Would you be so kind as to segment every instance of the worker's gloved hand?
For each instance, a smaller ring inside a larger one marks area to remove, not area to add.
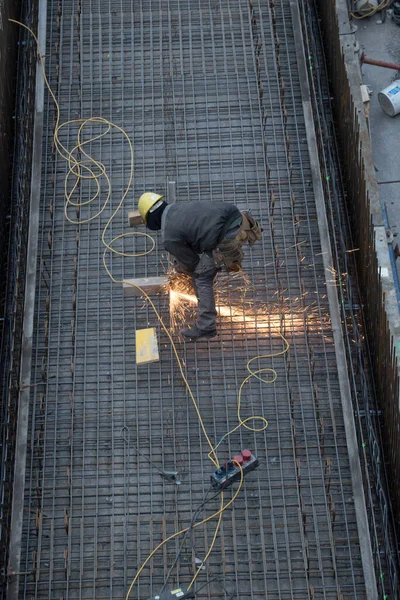
[[[263,230],[260,225],[258,221],[252,217],[249,213],[243,211],[242,216],[243,216],[242,231],[245,235],[245,240],[247,239],[250,246],[253,246],[257,241],[261,240]]]

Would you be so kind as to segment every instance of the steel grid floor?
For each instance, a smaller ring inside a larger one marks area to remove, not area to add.
[[[227,0],[106,0],[55,0],[48,5],[47,71],[61,106],[62,120],[99,115],[123,126],[135,144],[135,181],[125,208],[113,222],[110,236],[126,230],[126,212],[145,189],[167,192],[167,181],[176,181],[177,201],[210,200],[232,202],[259,217],[264,228],[263,241],[246,254],[245,267],[255,287],[247,293],[254,307],[266,305],[272,324],[277,320],[291,347],[288,354],[260,362],[275,369],[278,376],[273,386],[253,380],[245,388],[243,416],[264,415],[270,423],[266,432],[255,434],[241,429],[219,448],[221,461],[248,446],[260,457],[261,467],[247,478],[233,509],[227,510],[214,552],[198,580],[199,598],[304,599],[366,598],[333,344],[297,69],[289,3],[283,0],[242,2]],[[208,490],[212,467],[194,409],[183,384],[165,334],[159,330],[161,361],[143,368],[135,365],[135,329],[158,324],[143,300],[123,298],[121,287],[110,282],[102,266],[101,232],[111,213],[111,205],[96,221],[80,226],[69,225],[63,214],[65,163],[53,154],[54,107],[47,98],[42,179],[43,196],[40,233],[29,447],[27,469],[20,598],[122,598],[142,561],[163,538],[184,527]],[[211,439],[217,441],[236,424],[237,391],[251,356],[279,352],[284,347],[275,327],[265,330],[220,318],[218,339],[193,346],[176,341]],[[107,168],[113,185],[113,208],[128,177],[129,152],[121,137],[113,134],[93,147]],[[159,592],[180,540],[160,551],[143,574],[131,597],[145,599]],[[193,559],[203,557],[213,538],[214,520],[197,530],[181,557],[170,583],[188,584],[193,574]],[[117,278],[162,274],[168,259],[159,247],[146,259],[111,259],[112,269]],[[167,483],[136,451],[137,447],[163,469],[180,471],[182,485]],[[155,302],[168,322],[168,300],[162,297]],[[62,133],[64,143],[72,145],[74,128]],[[81,199],[89,193],[89,186],[80,186]],[[211,514],[218,506],[217,499],[204,513]]]

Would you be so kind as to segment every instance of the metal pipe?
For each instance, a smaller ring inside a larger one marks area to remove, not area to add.
[[[366,57],[364,51],[361,55],[360,60],[361,65],[366,64],[377,66],[381,67],[395,70],[400,71],[400,65],[398,64],[375,60]]]

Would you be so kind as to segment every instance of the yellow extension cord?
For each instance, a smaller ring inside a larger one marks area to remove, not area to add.
[[[99,217],[111,199],[111,183],[104,165],[89,155],[85,150],[85,146],[105,136],[113,129],[122,134],[128,143],[131,158],[128,183],[116,208],[103,229],[101,239],[105,248],[103,254],[103,265],[109,277],[114,283],[127,284],[138,289],[151,306],[159,322],[169,339],[182,377],[197,414],[205,438],[210,448],[208,456],[216,469],[220,466],[216,451],[219,444],[214,447],[207,433],[198,405],[186,376],[174,341],[162,318],[150,297],[143,289],[129,281],[115,279],[107,265],[107,252],[132,259],[147,255],[154,250],[155,244],[153,237],[143,232],[126,232],[115,237],[109,242],[105,240],[107,231],[112,221],[121,209],[133,182],[133,146],[128,134],[119,126],[101,117],[91,117],[84,119],[73,119],[60,124],[60,106],[47,78],[42,54],[38,39],[31,29],[17,20],[8,20],[26,29],[32,36],[37,46],[38,55],[45,83],[56,108],[56,123],[54,133],[54,142],[57,152],[69,165],[64,185],[65,201],[64,213],[67,220],[74,225],[83,225]],[[277,353],[255,356],[248,361],[246,366],[249,373],[239,387],[237,412],[238,424],[221,439],[223,439],[242,427],[254,432],[262,432],[267,428],[268,422],[263,416],[252,416],[241,419],[241,402],[243,387],[253,376],[266,384],[273,383],[278,375],[273,368],[263,368],[253,371],[250,365],[256,360],[276,357],[285,354],[289,349],[289,343],[279,331],[279,335],[284,343],[284,349]],[[241,467],[237,464],[241,471],[240,483],[231,500],[224,505],[224,496],[221,491],[220,509],[213,514],[192,526],[196,528],[218,517],[217,525],[209,548],[202,562],[189,584],[188,589],[192,587],[214,547],[221,523],[223,512],[233,504],[241,489],[244,477]],[[96,214],[86,219],[73,220],[68,215],[68,209],[71,205],[80,211],[81,207],[89,205],[101,196],[100,178],[105,177],[107,184],[107,193],[105,201]],[[140,253],[119,251],[113,248],[113,244],[122,239],[131,236],[140,236],[148,238],[152,243],[151,249]],[[96,182],[96,191],[86,202],[74,202],[72,197],[81,180],[91,180]],[[128,600],[132,590],[145,566],[158,550],[171,540],[187,532],[189,527],[173,534],[161,542],[149,555],[139,568],[126,594],[126,600]],[[60,142],[59,133],[63,128],[74,124],[79,126],[75,147],[70,151]],[[90,124],[105,124],[105,131],[87,140],[83,136],[85,127]],[[248,426],[248,421],[261,421],[261,427]],[[70,175],[75,178],[72,189],[68,191]],[[78,151],[84,158],[77,160],[73,155]],[[260,374],[271,373],[271,379],[266,379]]]
[[[373,6],[369,0],[365,0],[365,3],[359,8],[357,12],[366,8],[370,8],[370,11],[368,13],[357,15],[356,13],[350,12],[351,16],[355,19],[361,19],[368,18],[374,15],[378,12],[386,8],[390,8],[391,0],[382,0],[378,6]]]

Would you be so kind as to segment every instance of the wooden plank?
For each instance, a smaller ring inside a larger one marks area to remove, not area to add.
[[[161,276],[157,277],[142,278],[132,279],[127,279],[123,284],[123,292],[125,297],[137,296],[141,296],[143,295],[140,290],[135,286],[138,286],[146,292],[147,294],[152,295],[164,293],[166,292],[168,284],[168,276]]]
[[[159,353],[156,332],[155,328],[144,329],[136,330],[136,364],[146,364],[159,361]]]
[[[136,211],[128,211],[128,218],[129,226],[132,227],[143,225],[145,224],[138,210],[134,210]]]

